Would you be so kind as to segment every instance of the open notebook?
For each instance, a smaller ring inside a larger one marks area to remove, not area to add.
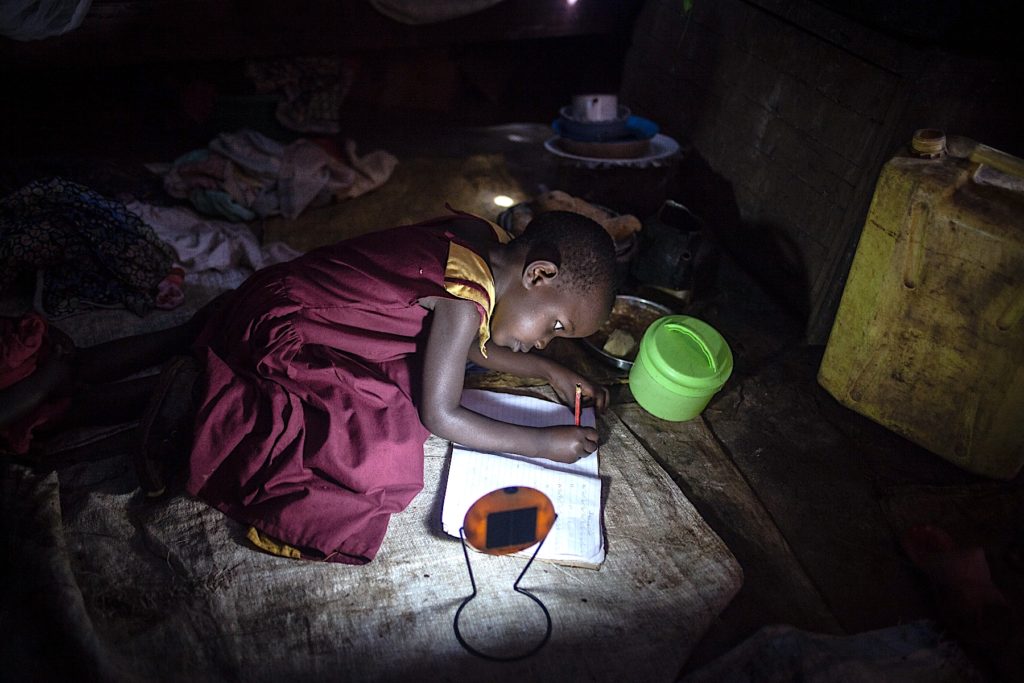
[[[467,510],[477,499],[494,490],[512,486],[532,487],[546,494],[554,505],[557,519],[537,556],[537,560],[545,560],[567,565],[597,569],[606,558],[602,525],[601,492],[597,450],[572,464],[505,453],[480,452],[454,444],[442,509],[442,529],[457,538]],[[465,390],[461,404],[474,411],[505,422],[535,426],[548,426],[574,423],[573,411],[560,404],[531,397],[480,390]],[[593,408],[585,408],[581,415],[581,424],[596,426]],[[519,555],[530,556],[536,550],[535,546],[522,551]]]

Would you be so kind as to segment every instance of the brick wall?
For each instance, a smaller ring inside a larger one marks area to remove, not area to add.
[[[688,12],[680,0],[648,0],[637,22],[624,71],[621,99],[637,113],[653,119],[691,148],[678,177],[677,197],[703,216],[720,241],[806,320],[808,342],[825,343],[881,165],[920,127],[940,127],[1020,155],[1019,107],[1014,94],[1022,66],[949,53],[938,48],[909,44],[805,0],[696,0]]]

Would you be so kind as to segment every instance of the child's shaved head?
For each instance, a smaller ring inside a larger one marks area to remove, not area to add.
[[[515,240],[526,245],[526,264],[536,260],[550,260],[559,267],[559,279],[562,286],[589,293],[600,291],[607,296],[609,307],[614,294],[615,272],[615,249],[613,240],[603,227],[591,219],[576,213],[564,211],[551,211],[540,214],[529,223],[523,233]]]

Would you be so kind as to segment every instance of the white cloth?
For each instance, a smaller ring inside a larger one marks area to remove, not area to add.
[[[154,230],[158,236],[173,247],[178,255],[178,261],[186,270],[185,283],[228,289],[237,287],[254,271],[275,263],[291,260],[302,253],[282,242],[276,242],[261,246],[252,230],[245,224],[208,219],[185,207],[159,207],[135,201],[127,204],[128,210],[135,214]]]
[[[77,28],[82,22],[91,5],[91,0],[3,0],[0,4],[0,34],[19,41],[35,40],[63,34]]]

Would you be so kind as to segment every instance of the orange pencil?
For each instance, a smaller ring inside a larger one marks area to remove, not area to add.
[[[580,383],[576,383],[575,388],[575,425],[580,427],[581,421],[581,404],[582,388]]]

